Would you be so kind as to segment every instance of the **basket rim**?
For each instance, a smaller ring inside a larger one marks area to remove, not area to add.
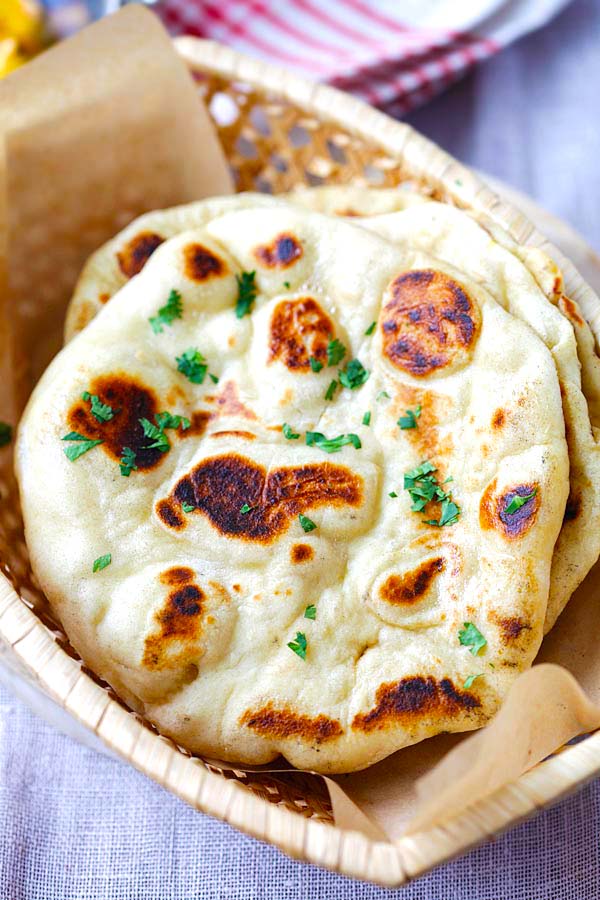
[[[253,837],[272,843],[291,856],[346,875],[396,888],[519,822],[600,774],[600,730],[581,742],[568,747],[442,825],[388,842],[377,842],[363,835],[299,815],[254,795],[241,784],[210,771],[201,761],[182,753],[171,740],[157,734],[100,687],[62,647],[0,571],[0,634],[31,679],[120,757],[195,808],[222,820]],[[284,69],[248,57],[218,43],[185,36],[175,39],[175,47],[189,67],[253,86],[291,102],[307,111],[379,146],[390,155],[404,162],[411,174],[445,190],[456,202],[487,216],[507,230],[518,242],[538,247],[553,257],[562,269],[568,294],[579,304],[596,337],[600,341],[600,301],[575,268],[515,207],[499,198],[476,174],[410,127],[333,88],[312,83]]]

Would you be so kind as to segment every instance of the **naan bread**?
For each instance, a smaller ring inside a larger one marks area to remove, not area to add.
[[[517,674],[532,663],[542,637],[554,544],[562,522],[568,490],[568,459],[559,385],[551,354],[529,327],[500,307],[483,285],[425,252],[402,250],[359,227],[297,209],[273,206],[228,214],[167,241],[54,361],[35,389],[19,429],[15,460],[33,569],[74,645],[87,664],[168,735],[193,751],[245,763],[266,763],[280,753],[296,766],[327,772],[354,771],[439,731],[462,731],[478,727],[494,712]],[[402,477],[427,459],[437,468],[432,475],[461,509],[455,522],[441,526],[439,503],[414,512]],[[236,318],[237,278],[255,269],[258,292],[251,314]],[[176,362],[196,347],[219,382],[190,380]],[[140,419],[152,421],[164,410],[191,422],[145,437]],[[323,396],[341,368],[363,385],[339,390],[329,402]],[[83,445],[69,432],[104,441],[72,462],[63,450]],[[306,432],[351,436],[334,454]],[[326,364],[333,337],[348,349],[336,366]],[[125,478],[118,462],[128,447],[138,466]],[[421,407],[415,428],[399,429],[398,418]],[[469,648],[478,632],[488,641],[476,656]],[[111,565],[92,573],[93,561],[110,553]]]

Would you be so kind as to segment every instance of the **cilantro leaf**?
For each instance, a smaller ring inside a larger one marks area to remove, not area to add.
[[[459,631],[458,637],[460,645],[468,647],[472,655],[476,656],[487,644],[487,640],[473,623],[469,622],[463,622],[464,628]]]
[[[173,288],[170,293],[166,304],[159,308],[157,315],[148,319],[155,334],[163,333],[163,325],[172,325],[174,320],[182,318],[183,310],[181,293]]]
[[[343,358],[346,354],[346,347],[337,338],[329,341],[327,348],[327,365],[332,366],[337,365]]]
[[[325,365],[314,357],[312,355],[309,359],[309,363],[312,371],[316,373],[320,372]]]
[[[377,394],[376,398],[376,402],[380,402],[385,399],[389,400],[390,399],[392,398],[390,396],[384,389]]]
[[[0,448],[9,444],[12,438],[12,427],[10,424],[0,421]]]
[[[361,443],[359,438],[356,434],[340,435],[334,438],[327,438],[321,433],[308,431],[305,436],[307,446],[315,446],[328,453],[333,453],[338,452],[346,445],[351,444],[357,449],[361,449]]]
[[[257,504],[251,506],[247,503],[244,503],[240,509],[240,513],[244,515],[257,508]]]
[[[364,413],[362,420],[362,424],[366,426],[370,426],[371,418],[371,413],[372,412],[368,411]]]
[[[304,618],[312,620],[316,620],[316,605],[312,604],[306,607],[304,614]]]
[[[121,475],[128,478],[132,470],[138,470],[135,460],[136,460],[136,452],[128,447],[123,447],[122,451],[122,455],[120,459],[120,467]]]
[[[152,424],[147,418],[141,418],[137,421],[142,425],[144,435],[152,440],[152,443],[146,445],[144,449],[156,449],[163,453],[167,452],[171,446],[168,438],[162,429]]]
[[[294,641],[288,642],[287,646],[302,659],[306,660],[307,642],[305,634],[301,632],[297,632],[296,637]]]
[[[441,501],[441,513],[440,520],[425,520],[425,524],[441,527],[449,525],[455,524],[460,514],[460,509],[448,496]]]
[[[325,394],[325,398],[327,401],[331,401],[335,394],[338,384],[337,380],[333,379],[330,383]]]
[[[460,514],[460,507],[453,501],[450,493],[444,490],[432,473],[437,471],[436,467],[429,461],[424,461],[418,467],[404,474],[404,489],[408,491],[412,501],[411,511],[420,512],[432,501],[441,503],[441,514],[439,520],[433,519],[423,520],[424,524],[439,527],[455,524]]]
[[[397,498],[398,496],[398,495],[395,491],[392,491],[388,493],[391,498]]]
[[[402,430],[413,429],[417,427],[417,420],[421,414],[421,406],[419,405],[413,410],[407,408],[405,416],[402,416],[398,419],[397,424]]]
[[[195,506],[184,501],[182,504],[182,509],[184,513],[189,513],[193,512],[196,508]]]
[[[354,359],[349,362],[344,370],[339,372],[339,380],[342,385],[348,389],[355,390],[364,384],[368,379],[370,375],[369,371],[365,369],[361,362],[357,359]]]
[[[115,412],[110,405],[102,403],[97,395],[91,395],[88,391],[84,391],[81,396],[83,401],[91,403],[91,414],[100,422],[107,422],[111,420],[115,414]]]
[[[484,677],[484,673],[473,674],[468,676],[463,685],[463,690],[467,690],[471,688],[475,680],[481,677]]]
[[[214,384],[216,384],[220,381],[219,380],[218,376],[214,375],[213,373],[209,373],[209,377]]]
[[[208,365],[205,359],[198,349],[192,347],[184,351],[180,357],[176,357],[178,371],[187,377],[189,381],[195,384],[202,384],[207,373]]]
[[[537,493],[537,488],[534,488],[531,492],[525,495],[515,495],[510,502],[504,511],[504,514],[511,515],[517,511],[529,501],[535,497]]]
[[[284,423],[282,429],[283,434],[286,439],[291,440],[295,440],[300,438],[300,434],[293,431],[291,427],[288,423]]]
[[[183,430],[187,430],[190,426],[190,420],[186,417],[179,415],[174,415],[166,411],[159,413],[155,416],[157,424],[161,431],[163,431],[168,428],[171,429],[176,429],[180,427]]]
[[[108,566],[112,562],[112,557],[110,553],[108,553],[98,558],[93,562],[93,566],[92,570],[94,574],[95,573],[102,570]]]
[[[236,315],[239,320],[250,313],[258,292],[258,288],[255,282],[256,271],[249,272],[243,271],[241,275],[236,275],[236,279],[238,288],[238,295],[236,305]]]
[[[303,514],[299,514],[298,518],[301,526],[304,532],[309,533],[316,529],[317,525],[309,518]]]
[[[371,336],[374,331],[376,326],[376,322],[374,320],[364,332],[365,336]]]
[[[290,287],[291,286],[289,281],[284,281],[283,284],[284,288],[289,289]]]
[[[92,440],[77,432],[71,432],[62,438],[63,441],[72,441],[77,443],[64,449],[65,454],[69,460],[73,462],[90,450],[104,442],[102,439]]]

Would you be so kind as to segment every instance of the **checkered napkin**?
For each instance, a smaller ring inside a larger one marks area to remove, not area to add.
[[[189,34],[217,40],[240,51],[287,67],[307,77],[328,82],[398,116],[425,102],[462,76],[478,62],[491,56],[513,41],[544,24],[568,4],[570,0],[165,0],[156,7],[170,31],[175,34]]]

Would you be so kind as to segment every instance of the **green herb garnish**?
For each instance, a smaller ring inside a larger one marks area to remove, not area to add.
[[[238,287],[238,295],[236,305],[236,317],[240,319],[251,312],[253,304],[258,292],[258,288],[255,282],[255,271],[249,272],[243,271],[240,276],[236,274],[236,279]]]
[[[402,416],[398,419],[397,424],[402,430],[413,429],[417,427],[417,420],[421,414],[421,406],[419,405],[413,410],[407,408],[405,416]]]
[[[298,518],[301,526],[304,532],[309,533],[316,529],[317,525],[309,518],[303,514],[299,514]]]
[[[63,441],[70,441],[77,442],[72,446],[63,449],[65,454],[69,460],[73,462],[93,448],[103,443],[103,439],[92,440],[77,432],[71,432],[62,438]]]
[[[141,418],[137,421],[142,425],[144,435],[153,441],[144,447],[144,449],[156,449],[163,453],[167,452],[171,446],[168,438],[161,427],[155,425],[145,418]]]
[[[108,422],[113,418],[115,411],[109,405],[102,403],[97,395],[93,395],[86,391],[81,395],[83,401],[91,403],[91,412],[98,422]]]
[[[373,321],[369,326],[364,332],[365,336],[369,336],[374,332],[376,325],[376,321]]]
[[[327,438],[322,433],[314,432],[306,432],[306,444],[309,446],[315,446],[328,453],[332,453],[339,452],[345,445],[352,444],[356,449],[360,449],[362,445],[357,434],[340,435],[334,438]]]
[[[334,379],[330,383],[325,394],[325,398],[327,401],[331,401],[335,394],[338,385],[338,381]]]
[[[398,496],[398,495],[395,491],[391,491],[390,493],[389,491],[389,497],[393,498],[397,498]]]
[[[294,641],[288,642],[287,646],[302,659],[306,660],[307,642],[305,634],[301,632],[297,632],[296,637]]]
[[[284,423],[282,427],[282,431],[285,438],[289,440],[295,440],[300,438],[300,434],[293,431],[291,427],[288,423]]]
[[[12,427],[10,424],[0,421],[0,448],[9,444],[12,438]]]
[[[537,493],[537,488],[533,488],[535,489],[526,495],[515,495],[510,502],[504,511],[505,514],[512,515],[529,501],[535,497]]]
[[[390,396],[384,389],[377,394],[376,398],[376,402],[380,402],[385,399],[389,400],[390,399],[392,398]]]
[[[464,628],[459,631],[458,637],[460,645],[468,647],[471,654],[475,656],[487,645],[487,641],[477,627],[473,623],[467,622],[463,622]]]
[[[456,523],[460,514],[460,508],[448,497],[441,501],[441,515],[439,520],[424,520],[426,524],[434,526],[442,527],[446,525],[451,525]]]
[[[344,370],[339,372],[339,380],[342,385],[348,389],[355,390],[364,384],[368,379],[370,374],[358,359],[354,359],[349,362]]]
[[[120,470],[122,475],[128,478],[132,470],[138,470],[135,460],[136,460],[136,452],[128,447],[123,447],[122,451],[122,455],[120,459]]]
[[[112,557],[110,553],[108,553],[96,559],[93,563],[93,573],[100,571],[107,567],[112,562]]]
[[[463,685],[463,690],[467,690],[471,688],[475,680],[479,678],[484,676],[484,673],[479,673],[477,674],[469,675],[465,681]]]
[[[245,503],[244,503],[240,509],[240,513],[244,515],[257,508],[257,505],[250,506],[249,504]]]
[[[182,504],[182,509],[184,513],[189,513],[193,512],[196,508],[195,506],[184,501]]]
[[[364,413],[362,420],[362,424],[366,426],[370,426],[371,418],[371,413],[372,412],[368,411]]]
[[[346,354],[346,348],[337,338],[329,341],[327,348],[327,365],[332,366],[337,365],[343,358]]]
[[[189,418],[179,415],[174,415],[166,411],[164,411],[155,415],[156,422],[161,431],[168,429],[176,429],[180,427],[183,430],[187,430],[191,424]]]
[[[166,304],[159,308],[157,315],[149,319],[153,332],[156,334],[162,333],[164,325],[171,325],[174,320],[182,317],[183,307],[181,293],[173,288],[170,293]]]
[[[208,365],[204,357],[197,348],[188,348],[180,357],[176,357],[178,371],[187,377],[189,381],[195,384],[202,384],[207,373]]]
[[[219,378],[215,375],[211,373],[209,373],[209,377],[214,384],[216,384],[219,382]]]
[[[289,281],[285,281],[284,280],[283,285],[286,289],[289,289],[290,287],[290,283]]]
[[[323,368],[323,363],[316,359],[315,357],[311,356],[309,358],[309,362],[312,372],[316,373],[320,372]]]
[[[304,613],[304,618],[312,620],[316,620],[316,605],[312,604],[307,606]]]
[[[412,501],[411,511],[420,512],[431,502],[441,502],[441,515],[439,520],[430,519],[424,520],[424,524],[433,525],[438,527],[455,524],[460,513],[460,509],[453,501],[450,493],[444,490],[433,474],[437,469],[428,461],[424,461],[418,467],[404,474],[404,489],[408,491]]]

